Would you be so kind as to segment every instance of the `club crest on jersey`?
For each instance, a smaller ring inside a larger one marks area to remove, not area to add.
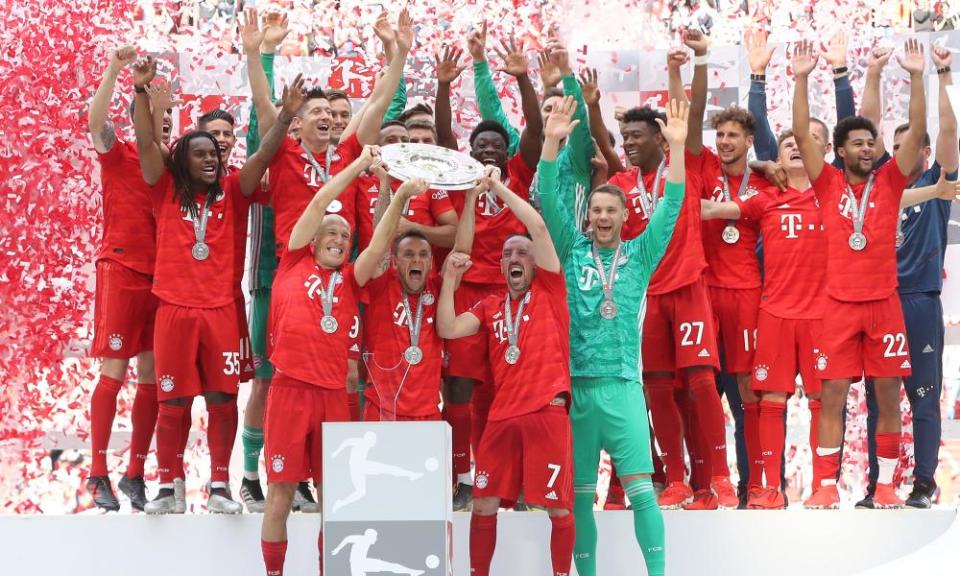
[[[423,305],[428,306],[433,305],[435,301],[435,296],[431,293],[428,292],[424,294],[423,301]]]
[[[766,380],[768,376],[768,372],[769,368],[765,365],[758,365],[755,369],[755,378],[761,382]]]
[[[162,375],[159,380],[160,389],[164,392],[168,393],[172,391],[175,387],[175,383],[174,378],[170,375]]]
[[[488,474],[484,471],[480,471],[477,475],[475,479],[475,484],[478,489],[485,489],[489,483],[489,479]]]
[[[271,459],[271,468],[275,473],[279,473],[283,471],[285,464],[285,460],[283,456],[279,455],[274,455]]]
[[[816,361],[816,367],[818,371],[822,371],[826,370],[828,363],[828,359],[827,355],[823,353],[818,353]]]
[[[738,196],[741,201],[745,201],[759,194],[758,190],[751,186],[748,186],[747,190],[745,190],[743,194]]]
[[[111,334],[108,340],[108,347],[113,351],[118,351],[122,348],[123,344],[123,337],[119,334]]]

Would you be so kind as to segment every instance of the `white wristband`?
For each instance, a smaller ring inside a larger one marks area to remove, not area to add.
[[[709,52],[699,56],[695,56],[693,60],[695,66],[707,65],[709,60]]]

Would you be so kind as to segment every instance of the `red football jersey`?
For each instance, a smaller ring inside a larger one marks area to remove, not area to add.
[[[475,232],[471,255],[472,265],[463,276],[463,281],[480,284],[505,284],[500,267],[500,262],[503,244],[507,237],[513,234],[526,234],[526,228],[494,194],[481,193],[476,204]],[[529,201],[529,190],[534,173],[523,160],[522,154],[518,153],[509,160],[504,181],[507,187],[523,199]],[[458,215],[462,214],[464,206],[464,192],[454,192],[450,199]],[[438,266],[443,262],[437,262]]]
[[[863,231],[867,240],[866,248],[858,253],[849,246],[849,239],[853,232],[852,208],[846,192],[847,184],[844,171],[827,164],[813,186],[823,211],[823,221],[826,227],[828,243],[827,276],[826,283],[827,293],[837,300],[851,302],[881,300],[889,296],[897,287],[896,228],[900,213],[900,200],[909,179],[901,172],[895,160],[891,160],[873,173],[874,182],[865,216]],[[851,187],[856,200],[860,203],[866,182]]]
[[[436,306],[439,296],[441,281],[440,276],[431,276],[423,290],[423,308],[418,346],[423,354],[421,363],[412,365],[404,360],[404,352],[411,345],[409,327],[414,318],[408,317],[402,303],[403,292],[395,268],[391,268],[363,287],[362,297],[365,305],[364,318],[364,351],[373,354],[365,360],[370,381],[365,392],[367,400],[381,407],[384,402],[391,402],[398,391],[396,412],[404,416],[426,416],[436,413],[439,401],[443,347],[442,340],[435,331]],[[408,298],[409,312],[416,317],[420,295],[410,294]],[[385,398],[378,399],[378,389]]]
[[[278,260],[285,251],[292,229],[315,194],[324,184],[323,176],[308,159],[309,152],[296,140],[287,136],[270,164],[270,187],[272,191],[272,203],[275,213],[275,234],[279,252]],[[353,162],[363,151],[355,133],[337,146],[336,150],[329,153],[330,167],[327,166],[327,154],[323,153],[312,155],[319,167],[329,170],[330,175],[334,175]],[[352,186],[348,186],[341,195],[328,206],[327,213],[337,214],[343,217],[350,223],[351,231],[355,229],[355,200],[352,193]]]
[[[324,316],[320,292],[328,288],[331,277],[337,270],[323,268],[314,261],[312,244],[288,253],[280,262],[273,285],[270,314],[271,320],[270,342],[272,346],[271,362],[277,369],[292,377],[324,388],[344,389],[348,368],[347,357],[349,348],[359,334],[359,311],[358,306],[360,289],[355,280],[353,264],[345,264],[339,268],[340,276],[334,287],[332,314],[338,323],[336,331],[328,334],[321,329],[321,321]]]
[[[101,168],[101,179],[103,199],[103,231],[97,260],[112,260],[143,274],[153,275],[156,255],[156,223],[152,202],[152,192],[143,178],[135,143],[129,143],[118,139],[107,153],[97,155]]]
[[[209,257],[200,261],[193,257],[192,250],[196,240],[193,217],[174,199],[174,184],[172,174],[166,170],[153,188],[157,220],[157,254],[153,292],[157,297],[166,302],[186,307],[213,308],[233,303],[239,292],[236,270],[243,267],[244,250],[236,245],[245,243],[245,238],[240,238],[237,228],[246,226],[249,205],[263,201],[262,190],[247,198],[241,193],[238,171],[221,179],[222,192],[211,205],[204,242],[209,246]],[[205,207],[206,195],[196,195],[198,214]]]
[[[470,311],[480,320],[481,330],[487,337],[490,363],[494,377],[495,395],[489,414],[489,420],[496,421],[532,413],[546,406],[557,394],[570,393],[569,345],[569,328],[570,322],[563,274],[551,272],[537,267],[518,328],[518,346],[521,352],[517,364],[510,365],[504,358],[509,346],[504,309],[507,298],[507,292],[489,296],[476,304]],[[513,301],[510,315],[515,323],[520,301]]]
[[[742,219],[759,223],[763,240],[764,282],[760,303],[761,308],[779,318],[794,319],[822,319],[826,298],[824,284],[826,276],[827,241],[818,203],[813,188],[801,191],[791,188],[781,192],[777,187],[770,185],[747,199],[733,199],[740,207]]]
[[[759,264],[756,253],[759,230],[755,222],[746,221],[730,223],[724,220],[708,220],[702,222],[702,235],[705,254],[708,266],[705,277],[709,286],[738,289],[756,288],[761,286]],[[705,147],[702,150],[701,174],[702,186],[702,198],[719,202],[724,201],[723,188],[723,176],[720,159],[712,150]],[[740,195],[739,191],[743,180],[743,175],[729,175],[729,192],[732,199],[739,196],[742,200],[756,194],[759,190],[768,184],[762,176],[751,173],[746,189]],[[723,231],[728,224],[735,226],[739,233],[739,239],[736,243],[728,244],[723,239]]]
[[[374,228],[373,221],[379,195],[379,178],[373,175],[363,174],[354,181],[357,213],[356,217],[358,248],[360,252],[368,246],[373,234]],[[438,225],[437,219],[440,215],[453,210],[453,206],[445,190],[429,190],[411,199],[403,216],[409,221],[425,226],[434,227]],[[391,186],[394,193],[398,190],[402,182],[394,179]]]
[[[698,159],[685,151],[685,198],[666,252],[652,276],[647,290],[648,294],[663,294],[690,284],[699,279],[706,267],[701,239],[699,170]],[[637,185],[638,167],[633,167],[612,177],[608,182],[621,188],[626,193],[628,216],[621,233],[622,240],[629,240],[638,236],[646,229],[650,217],[641,199],[641,193]],[[652,190],[656,179],[656,172],[651,172],[643,175],[643,182],[648,192]],[[658,194],[662,200],[669,169],[665,166]]]

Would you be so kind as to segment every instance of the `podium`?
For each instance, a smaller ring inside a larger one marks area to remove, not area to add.
[[[359,576],[379,574],[401,574],[413,576],[452,576],[452,521],[451,432],[448,423],[441,422],[359,422],[323,424],[323,494],[324,574]]]

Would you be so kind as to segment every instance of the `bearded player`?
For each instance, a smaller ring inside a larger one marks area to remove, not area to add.
[[[899,409],[901,377],[910,375],[911,363],[897,287],[895,243],[900,201],[910,175],[919,162],[926,126],[923,78],[924,59],[921,46],[915,38],[906,42],[905,55],[898,60],[910,76],[909,126],[893,161],[872,172],[877,131],[871,122],[861,117],[843,119],[836,127],[834,137],[835,152],[845,160],[842,171],[825,164],[809,128],[808,79],[820,56],[809,42],[801,42],[793,55],[793,68],[797,78],[793,112],[793,130],[807,172],[820,203],[828,241],[827,275],[822,347],[817,359],[817,369],[823,380],[822,409],[818,446],[814,462],[820,482],[804,505],[813,508],[834,508],[840,503],[836,480],[839,469],[843,409],[851,382],[865,376],[874,380],[879,412],[876,434],[879,476],[874,499],[876,507],[894,508],[903,506],[891,483],[900,452],[901,419]]]
[[[276,371],[268,393],[265,419],[268,490],[262,529],[262,551],[267,575],[282,575],[287,543],[286,522],[298,483],[303,477],[312,476],[317,487],[322,485],[322,423],[350,420],[346,399],[347,353],[352,341],[350,329],[358,317],[360,292],[377,271],[394,235],[404,201],[426,189],[426,184],[419,180],[407,182],[398,191],[398,197],[375,232],[369,248],[360,254],[354,264],[347,263],[351,244],[351,230],[341,216],[327,214],[328,205],[349,187],[350,182],[379,158],[375,147],[366,147],[358,159],[336,175],[318,191],[292,230],[286,254],[280,264],[273,289],[271,338],[274,344],[271,359]],[[318,549],[322,558],[322,534],[318,539]]]
[[[642,372],[640,326],[646,304],[646,287],[669,244],[684,198],[684,155],[672,156],[666,178],[665,193],[644,232],[630,241],[621,241],[622,228],[629,215],[622,189],[609,184],[594,188],[588,200],[588,215],[592,237],[583,236],[569,209],[559,200],[568,193],[558,190],[556,157],[559,141],[570,133],[577,121],[570,122],[575,106],[569,96],[549,116],[542,162],[539,167],[539,191],[544,217],[565,272],[571,316],[571,386],[573,397],[571,418],[574,435],[576,540],[575,559],[579,575],[595,576],[597,532],[593,511],[600,450],[610,453],[632,505],[635,535],[642,549],[649,575],[664,575],[664,534],[663,521],[650,476],[652,469],[647,411],[641,379]],[[666,124],[659,120],[661,132],[673,150],[681,150],[686,136],[687,109],[683,101],[672,101]]]
[[[453,296],[458,281],[471,264],[468,254],[453,252],[446,263],[437,325],[442,337],[453,339],[480,333],[485,336],[495,391],[485,430],[476,453],[476,475],[470,533],[470,563],[472,576],[488,576],[496,544],[498,508],[514,506],[522,489],[526,503],[545,507],[552,525],[550,549],[554,576],[569,575],[574,538],[571,438],[570,422],[567,416],[570,402],[569,347],[569,316],[562,268],[544,222],[531,205],[500,182],[498,171],[489,171],[481,183],[493,191],[525,226],[530,236],[513,233],[503,244],[500,268],[508,286],[498,294],[490,294],[467,311],[456,315]],[[472,222],[467,222],[458,229],[458,245],[472,245]],[[468,192],[467,207],[471,207],[481,190],[476,188]]]
[[[119,73],[136,58],[136,50],[130,46],[123,46],[113,51],[107,68],[91,103],[88,117],[89,129],[101,168],[103,195],[104,225],[100,251],[96,261],[97,273],[94,339],[91,353],[101,359],[100,376],[91,401],[90,415],[91,420],[92,463],[87,488],[98,507],[113,511],[119,510],[119,503],[112,489],[108,474],[106,457],[119,391],[125,379],[130,358],[137,357],[137,388],[132,411],[132,433],[128,467],[118,487],[130,499],[132,507],[142,511],[146,501],[143,467],[153,435],[157,416],[157,404],[153,352],[153,330],[157,301],[151,291],[154,271],[156,222],[151,207],[151,194],[141,175],[138,154],[134,143],[119,139],[114,126],[107,119],[114,87]],[[164,111],[163,144],[169,143],[171,125],[169,111]]]

